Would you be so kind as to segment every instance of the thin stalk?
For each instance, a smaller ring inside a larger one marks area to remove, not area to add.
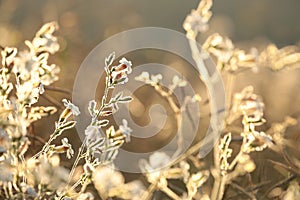
[[[51,103],[55,106],[60,109],[63,109],[63,107],[57,102],[52,98],[44,93],[45,94],[39,96],[43,98],[46,100],[50,103]]]
[[[291,175],[288,177],[280,181],[272,186],[267,190],[263,196],[264,199],[274,188],[279,187],[291,181],[297,177],[298,176],[294,174],[292,175]]]
[[[181,110],[172,97],[173,91],[173,89],[169,89],[169,91],[168,92],[164,91],[160,85],[155,85],[153,86],[158,93],[168,101],[168,103],[170,106],[175,115],[176,123],[177,123],[178,133],[177,145],[178,147],[172,157],[174,158],[179,155],[183,148],[183,138],[181,128],[181,124],[182,120],[181,115]]]
[[[182,200],[180,197],[169,188],[168,187],[159,188],[162,190],[162,191],[174,200]]]
[[[228,168],[230,170],[232,170],[236,165],[240,158],[243,154],[244,153],[240,150],[236,157],[234,159],[230,164]]]
[[[257,198],[251,193],[247,191],[243,188],[237,184],[233,183],[231,183],[231,185],[232,187],[237,189],[247,196],[252,200],[256,200]]]
[[[27,134],[29,135],[25,135],[28,137],[38,141],[40,143],[44,145],[46,142],[47,141],[42,140],[44,139],[36,135]]]
[[[217,200],[222,200],[223,198],[223,196],[225,191],[225,187],[227,179],[227,176],[225,175],[226,176],[222,176],[219,186],[217,198]]]
[[[76,180],[76,184],[75,182],[71,188],[71,190],[75,190],[75,189],[79,184],[80,186],[81,180],[80,178],[77,182]]]
[[[47,90],[51,90],[52,91],[64,93],[68,94],[72,94],[73,93],[69,90],[62,88],[50,86],[45,86],[43,87]]]
[[[194,31],[191,31],[187,32],[187,37],[189,41],[190,47],[192,52],[192,56],[195,61],[200,72],[199,76],[201,80],[203,80],[207,87],[208,92],[210,96],[211,110],[212,115],[211,116],[211,124],[210,122],[212,136],[209,140],[209,142],[211,142],[216,143],[218,138],[214,137],[220,135],[217,133],[219,133],[223,126],[223,122],[222,124],[219,123],[218,118],[215,114],[217,113],[216,108],[217,97],[214,91],[214,88],[211,82],[209,74],[206,68],[202,57],[200,56],[202,55],[198,48],[196,41],[195,43],[196,39],[197,33],[193,32]],[[212,193],[212,198],[210,199],[214,200],[221,196],[216,194],[218,189],[224,189],[224,187],[220,187],[219,182],[222,183],[226,181],[220,181],[216,179]],[[220,174],[219,159],[219,153],[218,148],[215,144],[214,149],[214,161],[218,174]],[[218,194],[222,194],[224,192],[222,191],[218,191]]]
[[[86,141],[86,138],[85,138],[79,149],[79,151],[77,156],[72,167],[68,178],[68,182],[67,182],[66,186],[70,184],[72,177],[79,162],[82,157],[82,155]]]
[[[97,114],[95,118],[96,119],[98,118],[100,114],[107,105],[106,103],[110,87],[109,83],[109,79],[110,78],[106,77],[105,87],[104,91],[104,95],[102,96],[101,105]]]
[[[155,184],[153,183],[148,187],[147,191],[144,192],[141,198],[141,200],[149,200],[154,191],[157,189],[157,181]]]
[[[109,83],[109,79],[110,78],[106,77],[105,87],[104,91],[104,95],[102,96],[101,105],[97,114],[95,118],[96,119],[98,118],[100,114],[106,106],[107,105],[106,103],[110,87]],[[66,186],[69,185],[70,182],[74,173],[75,169],[77,166],[79,162],[82,157],[82,155],[86,141],[86,136],[85,138],[80,148],[79,147],[79,152],[73,165],[71,171],[69,175],[68,181]],[[97,121],[95,120],[94,120],[95,122]],[[94,125],[93,123],[92,125]]]

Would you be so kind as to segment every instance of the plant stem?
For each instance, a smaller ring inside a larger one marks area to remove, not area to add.
[[[100,115],[100,114],[107,105],[106,103],[110,87],[109,84],[109,79],[107,74],[105,85],[104,94],[102,97],[101,103],[101,107],[100,107],[98,112],[95,118],[96,120]]]
[[[181,200],[181,198],[169,188],[168,187],[159,188],[161,189],[161,190],[174,200]]]
[[[72,177],[79,162],[82,157],[82,155],[86,141],[86,138],[85,138],[79,149],[78,155],[77,156],[75,160],[69,175],[67,184],[66,185],[66,186],[70,184]]]
[[[177,145],[178,147],[172,157],[174,158],[178,156],[182,150],[183,148],[183,138],[181,128],[182,117],[181,116],[181,110],[179,106],[177,105],[172,97],[173,91],[173,89],[169,89],[169,91],[164,91],[160,85],[153,85],[154,89],[163,97],[167,100],[173,112],[174,112],[177,125],[178,133]]]
[[[189,41],[190,47],[192,52],[192,56],[196,63],[199,71],[200,73],[199,75],[201,80],[206,84],[207,90],[210,96],[211,112],[211,120],[210,122],[211,136],[209,139],[205,139],[208,143],[212,142],[212,143],[216,144],[218,139],[218,137],[224,125],[223,122],[220,122],[217,115],[217,99],[216,95],[214,91],[213,83],[211,82],[211,78],[205,66],[202,56],[201,57],[202,53],[199,50],[196,41],[197,32],[196,33],[192,30],[188,31],[186,35]],[[212,196],[211,200],[215,200],[218,198],[222,198],[219,196],[223,196],[223,191],[220,192],[219,189],[224,189],[224,184],[226,180],[220,179],[222,180],[218,180],[216,177],[213,189],[211,194]],[[214,161],[216,168],[218,174],[220,174],[218,146],[217,147],[215,144],[214,149]],[[201,2],[199,6],[201,7]],[[201,146],[201,143],[197,143],[200,144]]]
[[[219,186],[217,200],[222,200],[223,198],[224,193],[225,189],[226,182],[227,180],[227,176],[225,175],[223,176],[222,176]]]
[[[36,158],[43,153],[45,153],[45,150],[49,147],[51,143],[56,137],[56,134],[60,131],[56,128],[55,130],[51,135],[49,139],[42,148],[42,150],[37,153],[32,157],[29,159],[34,159]]]
[[[269,188],[265,193],[263,196],[263,198],[267,196],[274,188],[279,187],[291,181],[297,177],[298,176],[294,174],[292,175],[291,175],[288,177],[280,181],[274,185]]]
[[[50,86],[44,86],[45,89],[48,90],[59,92],[68,94],[72,94],[73,93],[69,90],[62,88]]]
[[[231,183],[231,185],[232,187],[237,189],[243,193],[250,198],[252,199],[250,200],[256,200],[257,198],[251,193],[247,191],[243,188],[237,184],[233,183]]]
[[[153,192],[156,190],[157,186],[157,181],[155,184],[153,183],[148,187],[147,191],[144,192],[141,198],[141,200],[149,200]]]
[[[243,154],[244,153],[240,150],[236,157],[234,159],[230,164],[228,168],[230,170],[232,170],[236,165],[240,158]]]

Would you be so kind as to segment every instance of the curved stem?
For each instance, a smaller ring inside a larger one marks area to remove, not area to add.
[[[47,90],[49,90],[57,92],[66,93],[66,94],[70,94],[73,93],[69,90],[62,88],[50,86],[45,86],[43,87]]]

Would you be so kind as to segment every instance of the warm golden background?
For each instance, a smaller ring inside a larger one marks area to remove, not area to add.
[[[7,46],[25,47],[23,40],[33,38],[35,32],[46,22],[57,21],[61,29],[55,34],[59,36],[61,51],[51,57],[51,62],[58,64],[61,68],[60,80],[53,85],[65,88],[71,91],[76,72],[83,60],[94,47],[102,41],[116,33],[136,27],[152,26],[170,28],[184,33],[182,26],[185,17],[192,9],[197,7],[199,2],[195,0],[162,0],[158,1],[134,0],[52,0],[28,0],[24,1],[14,0],[0,0],[0,45]],[[206,34],[218,32],[231,38],[238,47],[248,50],[254,46],[261,50],[269,43],[274,43],[279,47],[290,45],[300,45],[300,15],[299,11],[300,5],[300,0],[225,0],[215,0],[212,10],[213,14],[210,31]],[[256,93],[263,96],[266,107],[265,117],[268,121],[261,129],[266,130],[274,122],[281,122],[287,114],[297,118],[300,114],[300,80],[300,69],[287,70],[277,73],[263,68],[257,74],[250,72],[238,75],[234,87],[234,91],[239,91],[248,84],[254,85]],[[57,114],[49,119],[43,119],[41,123],[37,124],[36,134],[46,138],[53,128]],[[263,170],[264,177],[258,177],[263,180],[273,176],[274,172],[265,161],[264,155],[257,155],[256,160],[259,170]],[[299,125],[287,130],[286,137],[299,143]],[[54,101],[59,103],[61,98],[72,97],[68,94],[50,91],[46,92]],[[138,63],[145,57],[135,57],[133,54],[130,58]],[[43,103],[50,104],[44,98]],[[271,157],[277,155],[270,152]],[[204,36],[199,39],[203,42]],[[77,139],[76,133],[73,138]],[[157,51],[152,54],[157,55]]]

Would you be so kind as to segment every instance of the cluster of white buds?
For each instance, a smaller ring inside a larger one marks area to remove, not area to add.
[[[128,77],[127,77],[132,71],[131,66],[132,66],[131,62],[126,59],[127,58],[123,58],[118,62],[121,63],[117,66],[115,66],[111,67],[110,74],[110,85],[124,84],[125,83],[128,81]]]
[[[106,58],[105,63],[105,69],[107,76],[106,78],[110,87],[112,88],[119,84],[123,84],[127,82],[128,80],[128,73],[129,75],[132,71],[132,67],[131,69],[132,64],[130,60],[129,62],[126,58],[123,57],[119,62],[119,65],[115,66],[111,66],[113,62],[115,59],[115,53],[113,52]]]
[[[299,62],[300,58],[299,48],[296,46],[287,46],[280,49],[274,44],[270,44],[260,53],[259,58],[259,64],[262,66],[270,68],[271,70],[278,71],[284,69],[296,67]]]
[[[231,108],[229,116],[227,120],[229,124],[241,116],[243,116],[243,124],[248,125],[246,124],[258,125],[262,124],[265,120],[263,118],[264,104],[261,97],[255,94],[254,93],[254,88],[251,86],[249,86],[244,88],[241,92],[235,94],[233,98],[232,108]]]
[[[34,107],[33,105],[38,102],[39,97],[44,91],[44,85],[49,85],[58,79],[57,74],[60,70],[56,65],[48,64],[49,55],[58,51],[59,47],[57,39],[53,34],[56,29],[58,28],[56,23],[51,22],[44,25],[37,33],[32,41],[25,41],[25,43],[29,49],[21,51],[10,47],[1,48],[1,58],[2,56],[0,71],[0,112],[1,110],[0,121],[1,126],[0,128],[7,137],[5,137],[5,142],[1,142],[0,146],[3,156],[1,156],[13,164],[12,166],[17,167],[20,160],[18,159],[23,157],[27,151],[31,142],[28,137],[29,126],[35,121],[56,112],[56,108],[52,106],[47,107],[39,106]]]
[[[217,66],[220,71],[225,70],[231,72],[236,72],[239,70],[248,68],[256,71],[258,55],[256,50],[252,49],[250,53],[247,54],[244,50],[242,50],[235,48],[231,40],[216,33],[208,37],[207,39],[202,46],[204,50],[213,55],[217,58]]]
[[[228,159],[231,157],[232,153],[232,149],[230,148],[229,147],[231,140],[231,133],[227,133],[220,141],[219,147],[219,151],[220,167],[222,175],[225,175],[229,167]]]
[[[194,36],[197,35],[198,32],[204,32],[208,30],[208,22],[210,19],[212,15],[211,11],[210,11],[212,4],[212,0],[202,0],[199,5],[199,6],[197,10],[192,10],[191,12],[186,18],[183,24],[183,28],[186,30],[188,35],[192,35],[191,34]]]
[[[143,82],[150,85],[154,86],[160,83],[160,82],[163,78],[164,77],[160,74],[151,75],[150,77],[150,74],[148,72],[144,71],[145,72],[142,72],[139,76],[135,77],[135,80]]]
[[[243,136],[244,140],[244,144],[242,148],[244,152],[261,151],[267,147],[272,146],[273,142],[272,137],[264,132],[259,132],[255,130],[256,126],[259,126],[265,123],[265,119],[263,117],[264,108],[264,104],[261,97],[255,94],[254,95],[254,90],[252,86],[247,86],[249,87],[244,88],[241,92],[234,95],[233,103],[228,120],[229,123],[240,117],[242,114],[243,120],[244,129],[241,135]]]
[[[125,179],[122,174],[118,171],[114,169],[114,166],[100,166],[95,169],[95,170],[93,174],[93,181],[94,185],[102,199],[109,199],[115,197],[122,199],[126,199],[137,200],[141,199],[142,194],[145,190],[145,188],[142,182],[138,180],[130,181],[132,182],[125,183]]]

